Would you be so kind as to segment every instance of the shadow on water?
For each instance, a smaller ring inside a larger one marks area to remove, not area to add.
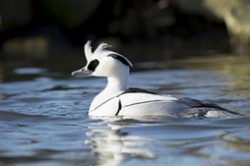
[[[229,165],[249,165],[250,153],[250,130],[249,126],[250,102],[250,74],[249,57],[241,56],[219,55],[173,59],[167,58],[135,61],[134,67],[130,80],[130,86],[144,88],[162,94],[169,94],[177,96],[188,96],[193,98],[211,100],[227,108],[244,113],[247,117],[232,119],[172,119],[160,117],[150,117],[143,119],[126,119],[122,118],[102,119],[92,119],[87,116],[88,107],[93,98],[105,85],[104,79],[86,77],[81,79],[70,78],[70,72],[83,66],[84,61],[73,63],[84,57],[76,55],[75,59],[69,56],[62,57],[60,62],[54,56],[47,65],[43,59],[30,64],[16,64],[6,61],[0,68],[0,77],[1,81],[0,88],[0,165],[26,165],[107,165],[164,165],[168,164],[175,165]]]

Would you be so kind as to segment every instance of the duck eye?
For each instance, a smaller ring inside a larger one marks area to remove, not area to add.
[[[99,65],[99,61],[96,59],[94,60],[92,60],[89,64],[87,68],[87,69],[91,71],[95,71],[96,67]]]

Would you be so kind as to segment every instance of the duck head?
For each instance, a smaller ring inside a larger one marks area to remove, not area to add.
[[[72,72],[72,75],[75,76],[84,74],[84,75],[88,74],[89,75],[103,77],[114,77],[119,76],[119,77],[123,74],[129,73],[129,68],[132,67],[132,64],[127,58],[120,54],[115,52],[108,49],[106,49],[112,47],[106,43],[101,43],[93,52],[92,50],[91,43],[89,40],[84,46],[85,55],[87,62],[87,64],[82,68],[76,71]]]

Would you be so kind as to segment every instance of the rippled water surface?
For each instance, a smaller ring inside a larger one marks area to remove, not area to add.
[[[136,119],[117,118],[103,119],[93,119],[87,116],[88,107],[92,99],[105,85],[105,79],[85,77],[81,79],[71,78],[69,71],[58,72],[51,67],[4,67],[0,69],[6,74],[1,76],[7,79],[0,84],[0,165],[21,166],[31,166],[94,165],[104,165],[109,166],[122,165],[127,166],[144,165],[169,165],[173,166],[198,165],[206,166],[211,165],[250,165],[250,89],[249,80],[250,71],[248,58],[236,58],[224,56],[215,58],[191,58],[172,61],[174,65],[168,66],[169,61],[140,63],[134,64],[147,71],[136,71],[130,77],[130,86],[143,88],[163,94],[169,94],[177,96],[188,96],[193,98],[211,100],[225,107],[246,114],[244,118],[224,119],[174,119],[159,117],[151,117]],[[73,66],[73,71],[81,66]]]

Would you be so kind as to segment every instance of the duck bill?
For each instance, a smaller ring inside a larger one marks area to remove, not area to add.
[[[92,73],[92,72],[84,68],[77,70],[72,72],[71,75],[74,76],[79,76],[88,75]]]

